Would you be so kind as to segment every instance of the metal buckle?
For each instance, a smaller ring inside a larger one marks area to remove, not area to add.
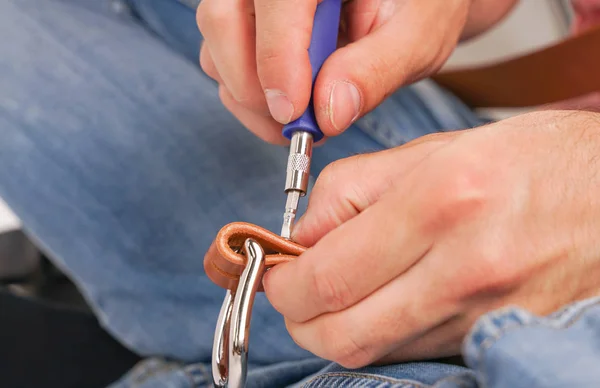
[[[246,266],[240,277],[237,289],[232,291],[228,289],[220,311],[214,337],[212,357],[212,367],[213,383],[215,387],[243,388],[246,381],[250,322],[255,296],[260,284],[265,267],[265,254],[261,246],[254,239],[247,239],[244,244],[244,250],[247,260]]]

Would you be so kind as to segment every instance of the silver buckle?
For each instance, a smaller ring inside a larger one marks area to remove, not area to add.
[[[212,357],[212,367],[213,383],[215,387],[243,388],[246,381],[250,322],[255,296],[260,284],[265,267],[265,254],[261,246],[254,239],[247,239],[244,244],[244,251],[247,259],[246,266],[240,277],[237,289],[232,291],[228,289],[220,311],[214,337]]]

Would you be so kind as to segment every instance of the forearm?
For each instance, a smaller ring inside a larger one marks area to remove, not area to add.
[[[472,0],[471,10],[470,10],[468,19],[462,34],[461,39],[466,40],[474,37],[484,32],[493,26],[505,17],[513,7],[517,4],[518,0]]]

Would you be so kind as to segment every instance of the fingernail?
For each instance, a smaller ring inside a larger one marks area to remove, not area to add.
[[[272,284],[272,280],[273,276],[276,276],[277,271],[281,269],[282,268],[271,267],[267,269],[266,270],[264,274],[263,274],[261,282],[266,292],[268,292],[269,289],[271,284]]]
[[[329,116],[331,124],[336,130],[341,131],[345,129],[356,120],[359,114],[361,103],[361,97],[359,91],[352,83],[345,81],[336,81],[332,88],[329,103]]]
[[[293,227],[291,234],[291,237],[292,241],[296,240],[296,238],[300,233],[303,227],[304,221],[303,223],[304,217],[301,217],[296,223]]]
[[[270,113],[275,120],[282,124],[286,124],[290,122],[292,117],[294,113],[294,108],[292,104],[286,94],[279,90],[273,89],[266,89],[265,94]]]
[[[269,287],[267,285],[267,283],[270,281],[267,279],[270,279],[272,271],[271,272],[272,267],[266,269],[262,277],[262,282],[263,288]]]

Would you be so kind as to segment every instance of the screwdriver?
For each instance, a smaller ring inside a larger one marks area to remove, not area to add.
[[[309,182],[313,143],[318,142],[324,136],[316,121],[312,97],[311,98],[307,110],[296,120],[284,126],[282,134],[291,141],[286,173],[285,190],[287,197],[281,233],[282,237],[289,240],[295,220],[300,198],[306,195]],[[342,0],[323,0],[317,7],[315,14],[310,45],[308,51],[312,72],[312,81],[313,89],[316,77],[326,59],[335,51],[337,44],[341,7]]]

